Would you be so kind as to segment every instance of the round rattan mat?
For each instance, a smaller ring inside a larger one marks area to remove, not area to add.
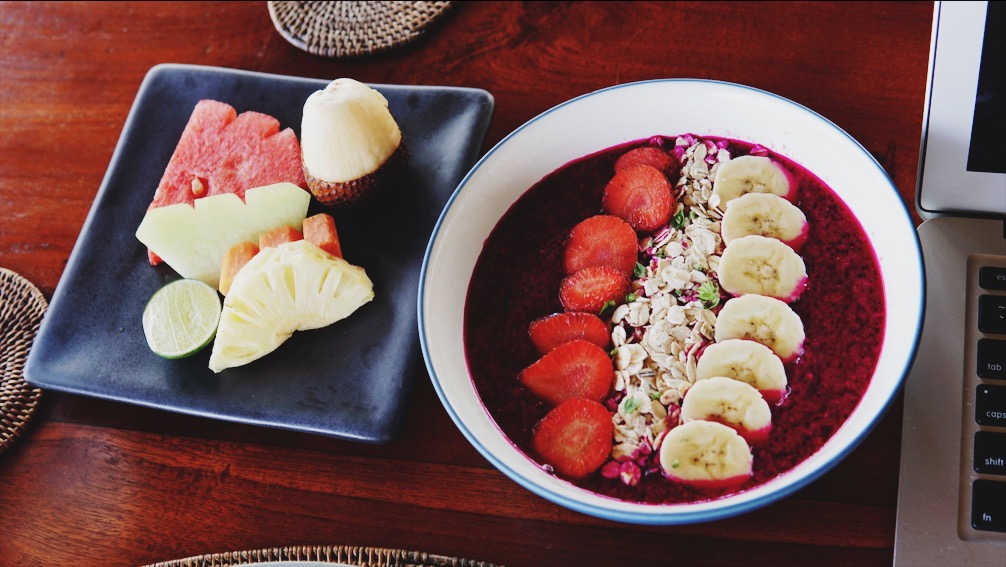
[[[297,547],[274,548],[203,555],[149,565],[148,567],[218,567],[273,562],[315,562],[366,567],[496,567],[494,564],[472,560],[397,549],[351,546],[295,546]]]
[[[421,36],[428,26],[445,14],[452,6],[453,2],[445,1],[268,1],[269,13],[276,28],[285,39],[298,48],[313,54],[330,57],[352,57],[380,52],[412,41]]]
[[[21,434],[37,407],[41,394],[40,390],[29,385],[23,378],[23,370],[28,353],[48,304],[44,296],[32,283],[11,270],[0,268],[0,453],[8,449]]]

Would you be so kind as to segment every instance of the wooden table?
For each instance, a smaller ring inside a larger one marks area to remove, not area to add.
[[[2,2],[0,10],[0,265],[22,274],[51,298],[102,178],[140,82],[152,65],[168,62],[193,63],[325,79],[345,76],[372,83],[467,86],[487,89],[496,99],[484,151],[533,116],[567,99],[614,84],[664,77],[710,78],[746,84],[777,93],[823,114],[858,140],[886,169],[912,210],[932,19],[932,2],[820,3],[464,2],[420,41],[392,52],[345,61],[314,56],[292,47],[275,31],[264,2]],[[389,445],[370,445],[198,418],[47,391],[26,435],[0,458],[0,565],[136,565],[216,552],[300,545],[353,545],[415,550],[513,565],[744,564],[889,564],[893,556],[901,426],[900,398],[865,442],[829,474],[787,499],[739,517],[699,525],[664,527],[623,525],[575,513],[534,495],[493,468],[458,432],[423,372],[408,406],[403,434]]]

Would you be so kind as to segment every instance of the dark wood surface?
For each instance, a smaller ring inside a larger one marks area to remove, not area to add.
[[[824,115],[857,139],[886,168],[912,211],[932,17],[931,2],[821,3],[464,2],[419,42],[384,54],[343,61],[315,56],[292,47],[275,31],[264,2],[85,3],[3,2],[0,10],[0,265],[29,278],[51,299],[104,174],[141,79],[154,64],[169,62],[202,64],[324,79],[345,76],[372,83],[473,86],[491,91],[496,104],[483,152],[530,118],[567,99],[614,84],[664,77],[710,78],[746,84],[785,96]],[[424,374],[417,379],[401,436],[388,445],[368,445],[174,414],[48,391],[25,436],[0,457],[0,565],[135,565],[215,552],[299,545],[352,545],[407,549],[513,565],[746,564],[890,564],[893,555],[901,425],[900,398],[866,441],[831,472],[791,497],[745,515],[711,523],[666,527],[624,525],[575,513],[535,496],[493,468],[457,430]]]

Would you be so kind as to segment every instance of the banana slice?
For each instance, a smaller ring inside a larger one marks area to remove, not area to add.
[[[665,436],[660,447],[659,460],[665,474],[670,480],[705,488],[733,487],[742,484],[752,475],[753,456],[747,443],[734,429],[720,423],[700,420],[688,422],[673,428]]]
[[[807,280],[806,268],[802,258],[793,249],[776,239],[758,235],[748,235],[735,240],[727,246],[721,256],[718,273],[720,285],[726,291],[736,296],[751,294],[770,296],[789,303],[797,299],[806,286]]]
[[[788,381],[784,366],[780,358],[768,347],[755,341],[739,339],[731,339],[712,344],[703,350],[696,367],[696,380],[700,381],[717,377],[726,377],[746,383],[758,390],[763,398],[770,404],[777,404],[785,395]]]
[[[751,445],[763,442],[767,439],[772,426],[772,418],[769,406],[757,389],[746,383],[726,377],[720,376],[698,381],[687,390],[682,403],[680,416],[683,422],[701,420],[718,422],[733,428]]]
[[[726,203],[747,193],[770,193],[795,201],[798,184],[790,172],[772,159],[762,156],[744,155],[719,163],[713,183],[713,195],[718,195],[721,206],[726,206]]]
[[[805,336],[802,320],[786,303],[775,298],[758,295],[746,295],[729,299],[718,314],[715,327],[715,342],[720,343],[730,339],[748,339],[762,344],[770,348],[784,363],[792,361],[802,353]]]
[[[778,239],[798,252],[808,238],[809,228],[805,215],[798,207],[782,197],[769,193],[748,193],[729,202],[721,222],[721,233],[724,243],[728,246],[732,241],[745,236],[755,234]]]

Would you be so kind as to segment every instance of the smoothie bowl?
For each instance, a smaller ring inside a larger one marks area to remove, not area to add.
[[[441,402],[467,439],[500,471],[540,496],[588,515],[639,524],[683,524],[732,516],[769,504],[812,482],[850,453],[876,424],[899,389],[915,351],[923,306],[922,260],[914,227],[899,193],[878,163],[854,139],[823,117],[782,97],[740,85],[704,80],[654,80],[611,87],[568,101],[533,118],[494,147],[464,178],[439,219],[425,255],[419,291],[419,330],[426,364]]]

